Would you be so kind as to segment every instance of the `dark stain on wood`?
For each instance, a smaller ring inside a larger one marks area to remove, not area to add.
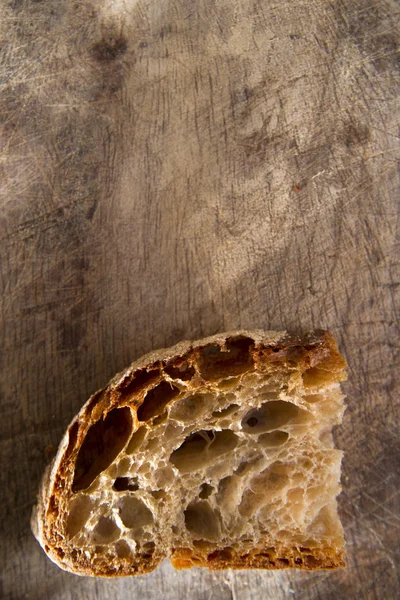
[[[356,122],[350,122],[345,128],[343,136],[344,142],[347,147],[350,148],[354,146],[361,146],[367,144],[371,139],[371,133],[370,129],[366,123]]]
[[[114,61],[122,57],[125,53],[127,51],[128,45],[127,41],[124,37],[108,35],[103,39],[93,45],[91,49],[92,55],[94,58],[100,62],[105,62]]]

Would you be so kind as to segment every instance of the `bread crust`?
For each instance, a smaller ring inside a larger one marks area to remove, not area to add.
[[[148,353],[135,361],[127,368],[112,378],[108,385],[92,395],[69,425],[52,462],[45,470],[37,498],[37,503],[32,512],[31,525],[34,535],[50,559],[61,568],[79,575],[111,577],[144,574],[150,572],[168,555],[174,567],[179,569],[197,566],[215,570],[228,569],[272,569],[299,568],[307,570],[323,569],[333,569],[345,566],[344,547],[292,547],[274,544],[274,540],[265,540],[263,544],[240,553],[232,549],[219,549],[213,552],[182,547],[163,552],[156,551],[148,560],[127,566],[122,564],[118,568],[99,559],[94,563],[82,554],[78,556],[69,550],[60,527],[71,492],[76,456],[90,427],[114,408],[129,405],[134,415],[134,428],[138,426],[137,412],[141,404],[140,391],[145,388],[157,381],[157,373],[160,368],[178,368],[183,360],[189,363],[197,360],[199,351],[209,346],[217,345],[224,351],[227,341],[249,337],[254,343],[253,357],[256,369],[262,362],[262,369],[267,364],[275,370],[294,361],[301,372],[318,366],[335,375],[337,381],[344,380],[346,363],[339,353],[335,339],[328,331],[318,330],[299,335],[290,334],[284,331],[236,330],[192,341],[184,341],[173,346]],[[128,397],[124,392],[130,388],[134,390]]]

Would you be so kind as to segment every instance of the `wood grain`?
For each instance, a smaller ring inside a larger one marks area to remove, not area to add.
[[[0,5],[1,40],[0,161],[1,415],[1,597],[7,599],[103,599],[112,597],[222,599],[392,599],[399,595],[399,365],[399,131],[400,111],[399,6],[394,0],[323,0],[292,2],[288,0],[138,0],[89,2],[4,0]],[[346,452],[340,508],[348,542],[348,569],[336,573],[174,572],[167,563],[149,577],[115,581],[90,580],[63,573],[47,560],[29,531],[29,516],[42,471],[67,425],[88,396],[133,359],[155,348],[233,328],[307,329],[325,327],[336,335],[350,366],[347,413],[335,439]]]

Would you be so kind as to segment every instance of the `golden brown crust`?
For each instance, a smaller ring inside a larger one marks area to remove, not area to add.
[[[199,566],[211,569],[240,568],[280,569],[293,567],[302,569],[335,568],[344,566],[344,548],[322,547],[313,548],[272,544],[255,547],[241,553],[231,548],[220,547],[212,551],[195,551],[189,548],[176,548],[160,552],[159,548],[151,555],[141,555],[129,564],[123,561],[117,565],[105,556],[88,556],[81,548],[72,548],[65,535],[65,524],[69,500],[78,489],[80,484],[76,474],[76,465],[80,450],[88,433],[95,423],[105,421],[115,408],[129,407],[132,415],[132,425],[134,432],[139,426],[138,414],[143,408],[145,395],[162,381],[165,375],[194,376],[192,386],[199,389],[208,381],[223,379],[226,374],[232,376],[245,370],[266,373],[292,372],[303,377],[305,387],[312,387],[326,380],[339,382],[345,379],[345,362],[339,353],[335,340],[330,333],[322,330],[300,335],[291,335],[284,332],[244,331],[240,330],[217,335],[192,342],[182,342],[174,347],[153,352],[141,358],[111,380],[107,387],[93,394],[71,423],[61,443],[56,456],[44,475],[37,502],[32,515],[32,530],[49,557],[62,568],[78,574],[110,577],[148,573],[168,554],[175,568]],[[204,349],[215,346],[225,350],[228,343],[234,346],[235,360],[208,361]],[[158,415],[162,407],[146,403],[146,410]],[[125,433],[122,427],[119,435],[123,440]],[[156,397],[155,403],[165,402]]]
[[[277,546],[275,547],[263,547],[255,548],[247,552],[239,554],[232,548],[222,548],[209,553],[193,553],[193,550],[185,548],[175,549],[170,559],[174,567],[178,569],[197,567],[203,567],[215,570],[222,570],[230,568],[237,569],[272,569],[299,568],[307,570],[324,569],[333,569],[345,567],[345,557],[343,549],[336,551],[329,547],[322,548],[292,547]]]

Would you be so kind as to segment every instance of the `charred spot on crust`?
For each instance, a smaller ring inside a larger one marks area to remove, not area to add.
[[[121,451],[125,445],[132,431],[132,417],[130,409],[127,407],[112,409],[103,420],[102,418],[89,428],[78,454],[72,488],[73,493],[82,490],[90,486],[96,477],[109,466]]]

